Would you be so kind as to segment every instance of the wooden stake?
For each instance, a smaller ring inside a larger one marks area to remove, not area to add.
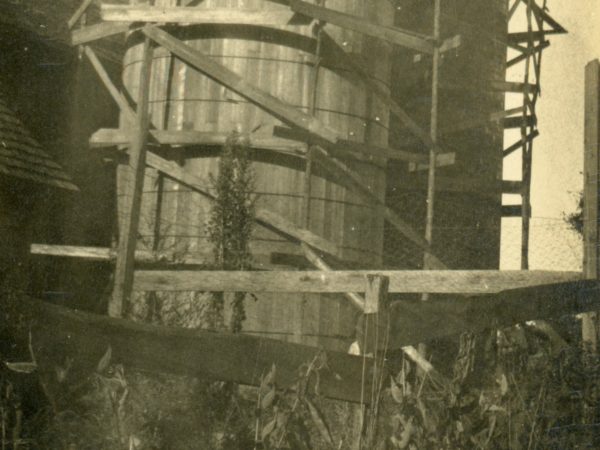
[[[143,46],[143,57],[141,65],[136,119],[132,132],[132,138],[129,153],[130,176],[126,200],[125,217],[120,234],[115,273],[113,293],[108,310],[110,317],[122,317],[132,291],[135,256],[135,252],[140,214],[146,158],[146,144],[149,127],[149,94],[152,60],[152,51],[149,38],[145,38]]]

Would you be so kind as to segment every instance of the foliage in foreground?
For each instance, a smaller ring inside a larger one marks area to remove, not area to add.
[[[298,369],[297,383],[288,390],[280,390],[277,385],[277,367],[264,375],[259,388],[238,388],[230,384],[180,377],[142,374],[113,363],[108,350],[93,373],[83,374],[72,371],[77,361],[54,365],[52,372],[17,373],[14,366],[4,366],[0,375],[0,406],[4,449],[17,441],[20,449],[268,449],[346,449],[357,439],[362,407],[323,399],[318,388],[319,372],[326,369],[327,356],[321,353]],[[447,376],[423,370],[406,357],[388,357],[387,366],[396,368],[381,378],[381,395],[377,408],[367,406],[362,439],[362,449],[555,449],[596,448],[593,424],[597,421],[599,366],[597,358],[533,327],[523,326],[477,335],[465,334],[461,338]],[[35,380],[39,375],[42,383],[36,408],[27,407],[27,393],[36,383],[23,383],[24,379]]]

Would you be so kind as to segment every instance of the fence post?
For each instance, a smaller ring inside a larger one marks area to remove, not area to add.
[[[584,187],[583,210],[584,258],[583,267],[585,278],[600,280],[599,247],[599,181],[600,113],[600,61],[596,59],[588,63],[585,70],[585,118],[584,141]],[[582,325],[582,338],[585,348],[595,354],[598,349],[598,312],[591,312],[581,315]]]

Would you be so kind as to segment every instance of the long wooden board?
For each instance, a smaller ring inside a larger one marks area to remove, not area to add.
[[[225,24],[270,26],[303,25],[311,24],[312,19],[297,14],[290,10],[281,9],[273,10],[214,9],[190,7],[174,7],[139,5],[115,5],[103,4],[100,9],[101,19],[110,22],[140,22],[169,23],[202,24]]]
[[[136,368],[144,371],[201,377],[216,380],[230,381],[247,385],[258,385],[262,374],[266,374],[274,363],[277,371],[276,382],[278,387],[284,389],[292,386],[297,379],[300,366],[313,360],[320,352],[318,348],[242,334],[219,333],[189,329],[161,327],[86,313],[56,306],[35,299],[23,298],[20,303],[28,317],[35,319],[32,331],[34,351],[38,359],[64,361],[65,356],[73,357],[74,365],[86,367],[92,372],[109,346],[112,350],[111,363],[124,363],[129,368]],[[370,392],[372,360],[337,352],[328,351],[326,355],[327,367],[319,373],[319,391],[326,397],[353,402],[360,401],[361,379],[364,379],[364,392]],[[366,370],[363,377],[363,362]]]
[[[437,270],[384,271],[275,271],[271,272],[239,271],[136,271],[135,276],[135,288],[139,290],[156,291],[224,291],[273,292],[335,293],[356,292],[364,292],[367,274],[380,274],[390,278],[389,293],[412,293],[471,294],[492,293],[522,287],[529,287],[553,283],[582,280],[582,272],[535,271]]]
[[[164,145],[194,145],[221,146],[225,144],[227,139],[231,137],[231,133],[211,132],[204,132],[192,130],[151,130],[150,133],[157,142]],[[251,135],[247,137],[247,142],[250,147],[257,148],[290,152],[301,154],[306,154],[306,146],[298,142],[292,140],[273,137],[257,137]],[[104,147],[111,146],[128,145],[130,141],[130,136],[126,129],[108,129],[104,128],[97,131],[93,134],[89,141],[91,147]]]

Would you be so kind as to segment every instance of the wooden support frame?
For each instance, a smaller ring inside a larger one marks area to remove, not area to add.
[[[291,237],[314,247],[326,253],[330,253],[335,256],[339,254],[339,248],[325,239],[305,229],[293,225],[288,221],[269,211],[258,209],[255,213],[256,221],[273,229],[284,236]],[[201,179],[187,171],[175,162],[167,160],[149,151],[146,156],[146,163],[176,181],[188,187],[214,201],[214,196],[210,194],[210,190]],[[86,54],[90,59],[101,80],[121,110],[128,122],[132,123],[136,119],[132,108],[124,97],[112,82],[108,74],[90,48],[86,46]]]
[[[126,200],[127,204],[125,216],[120,232],[114,279],[113,295],[109,302],[108,312],[111,317],[121,317],[125,311],[133,288],[133,278],[138,228],[140,216],[143,185],[146,162],[146,144],[150,125],[149,112],[149,98],[152,58],[152,49],[150,39],[146,38],[144,42],[142,62],[138,91],[138,106],[129,149],[130,180]]]
[[[201,9],[194,7],[186,7],[178,6],[170,7],[143,5],[120,5],[102,4],[100,11],[102,19],[108,22],[174,23],[197,24],[226,24],[268,26],[309,25],[313,19],[294,12],[290,10],[281,9],[271,10],[211,9]]]

